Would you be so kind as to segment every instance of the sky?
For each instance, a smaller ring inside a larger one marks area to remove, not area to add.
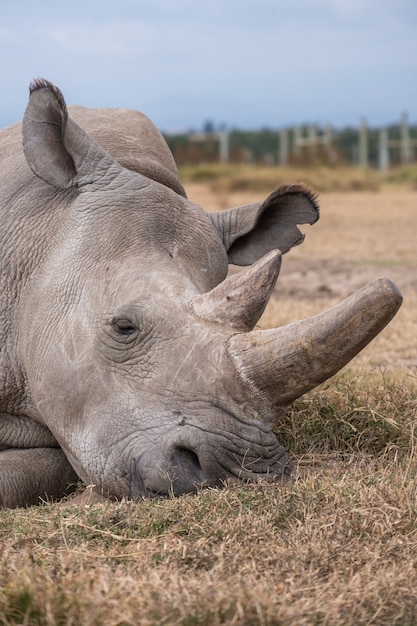
[[[0,0],[0,128],[22,119],[27,100],[30,80],[35,77],[47,78],[61,89],[67,102],[92,107],[118,107],[138,109],[150,117],[159,128],[166,132],[201,129],[208,120],[230,129],[280,128],[307,123],[338,127],[357,126],[363,117],[374,127],[398,122],[402,113],[407,112],[411,122],[417,123],[417,0],[181,0],[35,0]]]

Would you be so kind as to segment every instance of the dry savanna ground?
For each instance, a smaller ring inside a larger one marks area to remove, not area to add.
[[[321,195],[321,221],[307,230],[306,242],[285,257],[276,290],[260,324],[264,327],[283,324],[325,310],[371,279],[384,275],[395,281],[405,296],[401,311],[380,336],[342,373],[296,402],[278,429],[278,436],[291,452],[298,465],[294,480],[284,485],[230,485],[222,490],[204,490],[194,496],[132,503],[53,504],[0,513],[0,625],[128,625],[179,624],[187,626],[211,624],[250,625],[408,625],[417,624],[417,417],[417,191],[405,186],[386,185],[360,174],[361,184],[317,185],[329,190]],[[209,210],[246,203],[267,195],[214,180],[186,184],[189,196]],[[303,177],[292,175],[288,183]]]

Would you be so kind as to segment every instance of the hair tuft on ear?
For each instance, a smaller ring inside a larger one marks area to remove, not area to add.
[[[42,89],[48,89],[54,95],[57,100],[60,107],[66,112],[67,109],[65,100],[63,95],[59,88],[46,79],[42,78],[34,78],[30,83],[29,87],[29,91],[30,95],[36,91]]]

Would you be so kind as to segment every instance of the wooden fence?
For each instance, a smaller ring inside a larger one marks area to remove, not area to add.
[[[298,126],[291,128],[283,128],[277,131],[269,131],[271,136],[268,148],[262,147],[257,149],[256,154],[252,148],[244,145],[244,138],[237,144],[236,133],[245,136],[243,131],[222,131],[207,133],[189,133],[180,137],[165,136],[179,165],[191,163],[242,161],[283,166],[293,163],[307,163],[320,160],[333,164],[339,162],[349,162],[362,168],[375,167],[385,172],[392,164],[407,164],[417,161],[417,126],[409,127],[408,116],[404,113],[399,124],[379,129],[369,128],[366,120],[362,119],[357,129],[347,129],[350,133],[349,143],[346,139],[346,130],[335,130],[329,125],[322,127],[314,125]],[[247,134],[256,135],[255,131]],[[259,135],[266,132],[259,131]]]

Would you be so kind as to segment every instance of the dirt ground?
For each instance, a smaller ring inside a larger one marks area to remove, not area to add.
[[[312,227],[306,225],[300,228],[306,235],[304,243],[291,251],[284,257],[279,280],[267,309],[260,322],[261,327],[279,326],[321,312],[348,296],[371,280],[384,276],[393,281],[404,295],[404,302],[398,314],[381,335],[352,362],[356,367],[379,367],[405,371],[413,376],[417,371],[417,191],[390,188],[379,192],[323,193],[319,198],[321,213],[320,221]],[[188,196],[210,211],[264,199],[258,194],[249,193],[228,195],[217,194],[206,185],[187,185]]]
[[[367,282],[383,275],[393,280],[403,292],[417,292],[417,192],[391,191],[367,193],[323,194],[320,199],[321,209],[321,220],[313,227],[308,229],[305,241],[300,248],[293,250],[284,261],[280,285],[281,293],[296,298],[345,297]]]

